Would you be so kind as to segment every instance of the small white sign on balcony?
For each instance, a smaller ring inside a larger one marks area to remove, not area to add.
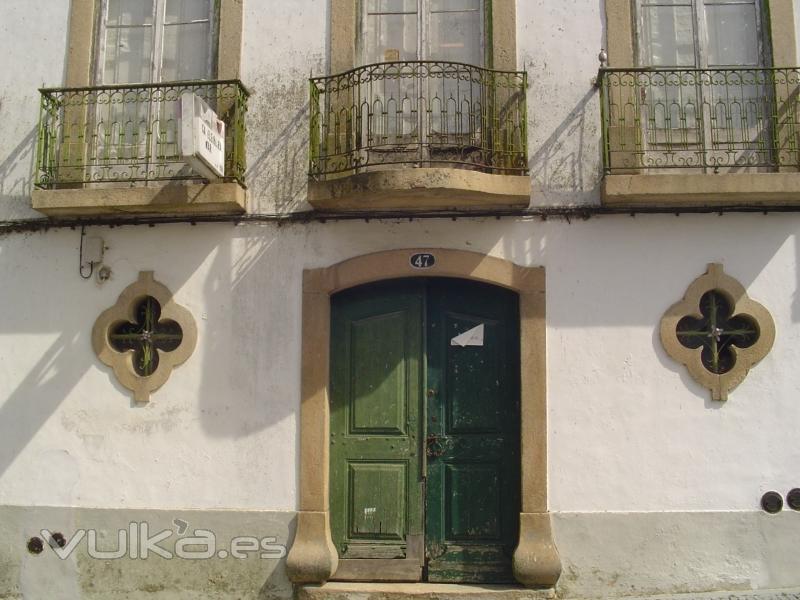
[[[225,123],[219,119],[216,113],[202,98],[191,92],[182,92],[181,97],[181,157],[197,173],[207,178],[212,179],[224,177],[225,161]]]

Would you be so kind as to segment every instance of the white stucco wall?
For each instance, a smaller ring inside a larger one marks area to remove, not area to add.
[[[242,63],[242,79],[254,92],[248,104],[247,182],[250,190],[248,211],[256,213],[269,213],[311,209],[306,201],[307,191],[309,111],[309,76],[327,74],[326,56],[329,36],[328,16],[329,2],[322,0],[294,0],[290,2],[245,2]]]
[[[597,56],[603,44],[604,8],[601,3],[585,2],[579,7],[570,2],[517,2],[517,67],[529,71],[528,110],[529,164],[532,180],[532,206],[598,204],[601,177],[600,122],[598,94],[592,83],[599,66]],[[248,180],[251,190],[250,211],[266,213],[306,209],[306,164],[308,148],[308,76],[327,74],[326,49],[330,35],[327,15],[328,3],[321,0],[299,0],[273,6],[267,15],[260,4],[246,3],[242,78],[255,91],[248,108]]]
[[[2,60],[0,71],[0,180],[0,220],[42,216],[30,208],[30,196],[35,159],[40,100],[39,87],[62,85],[66,56],[69,0],[3,0],[0,24],[0,56]]]
[[[604,44],[603,27],[605,6],[603,2],[581,2],[579,7],[575,2],[519,1],[517,5],[517,30],[518,68],[528,71],[529,164],[532,180],[533,205],[599,204],[599,187],[601,178],[600,121],[598,94],[592,82],[600,67],[597,57]]]
[[[104,284],[78,276],[80,231],[67,229],[0,235],[0,453],[0,509],[8,508],[7,538],[40,528],[51,506],[67,526],[99,509],[163,510],[194,509],[228,509],[214,518],[235,525],[272,510],[288,544],[298,503],[298,463],[302,270],[385,249],[439,246],[487,253],[523,265],[547,268],[548,500],[564,565],[563,591],[574,596],[648,592],[800,585],[791,549],[798,515],[787,510],[775,520],[758,512],[762,492],[800,487],[797,442],[800,335],[800,214],[661,215],[607,216],[581,220],[523,218],[305,223],[189,224],[87,228],[87,235],[103,237],[113,278]],[[592,82],[605,36],[602,2],[517,1],[518,64],[529,72],[529,153],[533,206],[597,204],[600,184],[599,108]],[[248,174],[250,212],[266,214],[307,208],[308,75],[327,72],[328,6],[327,0],[245,1],[242,79],[253,91],[248,114]],[[721,262],[772,314],[778,332],[773,350],[724,403],[717,403],[663,352],[658,335],[659,319],[711,262]],[[5,0],[0,35],[0,220],[40,217],[29,208],[40,87],[63,84],[68,0]],[[146,405],[136,405],[94,354],[89,343],[93,322],[143,270],[152,270],[198,321],[198,348]],[[20,546],[0,551],[0,597],[7,563],[24,569],[35,561]],[[39,580],[41,565],[20,577]],[[664,544],[679,549],[666,562]],[[282,593],[290,588],[281,573]],[[114,514],[99,521],[116,523]]]
[[[3,318],[0,378],[3,388],[2,422],[5,468],[0,503],[115,507],[255,507],[278,510],[295,508],[295,441],[299,348],[299,308],[286,297],[290,289],[273,285],[299,269],[291,232],[281,245],[269,237],[241,238],[242,231],[223,224],[193,231],[184,226],[99,232],[109,246],[105,259],[115,275],[102,288],[77,276],[77,232],[8,237],[1,253],[4,275],[17,284],[4,287],[2,305],[10,309]],[[195,316],[201,341],[187,368],[175,371],[169,401],[136,407],[106,368],[98,368],[90,347],[91,328],[99,312],[114,303],[119,292],[135,279],[144,264],[151,264],[158,277]]]
[[[529,71],[528,110],[529,154],[534,205],[585,204],[599,202],[600,163],[599,138],[600,134],[597,95],[591,81],[598,71],[597,53],[603,44],[603,6],[586,1],[581,9],[569,3],[519,2],[517,12],[518,68]],[[308,76],[328,73],[329,3],[322,0],[295,0],[273,3],[245,1],[241,79],[253,92],[248,105],[247,174],[250,213],[271,213],[306,209],[308,137]],[[28,2],[9,0],[10,9],[3,15],[1,48],[9,66],[1,72],[0,122],[14,125],[0,140],[0,218],[34,218],[40,215],[29,208],[39,110],[38,87],[63,85],[69,6],[67,0]],[[565,56],[569,56],[569,77],[565,77]],[[19,31],[30,32],[29,36],[14,35]]]
[[[789,215],[749,215],[602,217],[583,221],[497,220],[335,223],[285,226],[182,225],[89,230],[105,239],[113,279],[101,286],[77,275],[79,231],[7,236],[0,251],[0,277],[13,283],[0,291],[0,357],[2,468],[0,503],[91,506],[295,509],[296,501],[301,269],[321,266],[380,249],[435,245],[485,252],[525,265],[545,265],[547,272],[550,507],[555,511],[756,510],[762,491],[796,487],[799,456],[792,426],[800,417],[793,391],[800,387],[800,374],[790,367],[798,356],[797,239],[800,217]],[[660,316],[713,261],[721,262],[773,315],[778,333],[773,350],[724,404],[715,402],[661,348],[657,332]],[[92,354],[89,336],[95,319],[141,271],[151,269],[193,313],[199,325],[199,344],[193,356],[144,407],[132,406],[128,394]]]
[[[598,204],[601,177],[599,97],[591,82],[598,69],[597,53],[604,44],[604,3],[517,2],[517,68],[528,70],[529,162],[532,180],[532,206]],[[329,38],[329,3],[322,0],[295,0],[281,3],[245,2],[241,79],[253,91],[248,110],[247,178],[250,190],[249,212],[268,213],[307,209],[308,76],[327,73],[327,45]],[[8,66],[0,72],[0,121],[10,128],[0,139],[0,218],[37,217],[29,208],[39,104],[37,87],[63,84],[69,2],[65,0],[38,1],[8,0],[2,24],[0,46]],[[800,24],[800,10],[795,9],[795,20]],[[24,30],[27,36],[13,35]]]

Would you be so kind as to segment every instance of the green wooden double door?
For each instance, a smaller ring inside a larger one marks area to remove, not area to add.
[[[456,582],[512,582],[511,556],[518,539],[520,503],[519,311],[517,294],[501,288],[462,279],[401,279],[348,290],[332,297],[331,346],[330,502],[332,537],[341,561],[336,579]]]

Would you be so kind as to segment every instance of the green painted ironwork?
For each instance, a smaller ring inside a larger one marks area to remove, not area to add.
[[[635,169],[670,169],[695,168],[716,171],[720,169],[799,167],[800,163],[800,116],[798,102],[800,91],[800,68],[771,68],[738,67],[709,69],[677,68],[601,69],[597,80],[600,91],[604,166],[607,174]]]
[[[133,351],[133,366],[136,373],[141,376],[148,376],[153,374],[158,367],[159,359],[159,352],[170,352],[176,350],[181,344],[183,337],[182,329],[178,323],[169,319],[161,320],[161,306],[155,298],[146,296],[136,305],[133,316],[133,321],[123,321],[113,326],[108,336],[111,347],[118,352]]]
[[[526,73],[491,70],[461,63],[434,61],[406,61],[370,64],[331,76],[310,78],[310,153],[309,174],[312,179],[321,180],[333,175],[361,172],[390,165],[407,166],[444,166],[507,174],[528,174],[527,153]]]
[[[245,116],[249,92],[239,80],[219,80],[41,89],[41,105],[37,147],[36,187],[49,189],[78,184],[172,180],[199,180],[204,179],[180,159],[179,152],[181,95],[186,92],[194,93],[212,107],[226,124],[225,149],[225,180],[244,184],[245,161]]]
[[[733,315],[732,303],[720,292],[713,290],[702,295],[700,302],[701,317],[687,316],[678,321],[676,333],[679,341],[687,348],[702,348],[701,360],[706,369],[716,374],[726,373],[734,367],[736,360],[735,348],[749,348],[759,339],[759,330],[755,320],[746,315]]]

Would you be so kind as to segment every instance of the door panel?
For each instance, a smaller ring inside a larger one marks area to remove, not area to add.
[[[341,559],[402,559],[409,556],[408,537],[422,534],[422,486],[418,431],[422,382],[422,287],[386,284],[336,295],[332,300],[331,363],[331,526],[334,543]],[[408,577],[419,579],[421,569],[417,563],[416,572]]]
[[[498,517],[501,510],[500,467],[499,463],[445,463],[445,487],[444,492],[446,523],[445,538],[449,540],[469,541],[478,539],[486,541],[496,541],[501,539],[500,523]]]
[[[443,582],[512,582],[511,555],[518,539],[519,491],[519,371],[518,300],[515,293],[492,286],[456,280],[436,280],[429,283],[427,311],[428,370],[427,446],[426,542],[429,580]],[[483,324],[483,339],[473,345],[454,345],[454,338]]]
[[[519,311],[516,293],[476,282],[445,279],[411,279],[365,286],[339,294],[332,299],[331,362],[331,523],[333,540],[340,557],[340,567],[334,578],[364,580],[427,580],[442,582],[512,582],[511,555],[517,542],[520,505],[519,400]]]
[[[401,544],[405,541],[406,518],[405,501],[407,494],[408,465],[403,461],[392,463],[383,462],[367,463],[348,461],[349,473],[349,510],[348,537],[353,540],[393,540]],[[383,548],[389,554],[395,554],[388,548]],[[374,555],[364,557],[373,559]],[[348,555],[353,555],[352,548]],[[393,555],[386,558],[396,558]]]
[[[407,383],[408,369],[404,355],[408,341],[406,337],[409,316],[405,310],[351,321],[351,355],[356,358],[350,362],[350,380],[352,391],[349,407],[350,421],[349,433],[374,434],[379,433],[399,435],[405,435],[407,395],[405,387]]]
[[[452,433],[497,433],[501,432],[500,414],[492,403],[484,402],[497,390],[497,382],[488,377],[486,373],[497,373],[499,368],[498,362],[502,357],[487,347],[475,346],[448,349],[453,360],[447,360],[445,379],[449,384],[444,389],[447,418],[447,428]],[[498,322],[489,319],[483,320],[459,314],[447,313],[445,317],[445,328],[452,336],[483,324],[485,340],[494,340],[497,336]]]

